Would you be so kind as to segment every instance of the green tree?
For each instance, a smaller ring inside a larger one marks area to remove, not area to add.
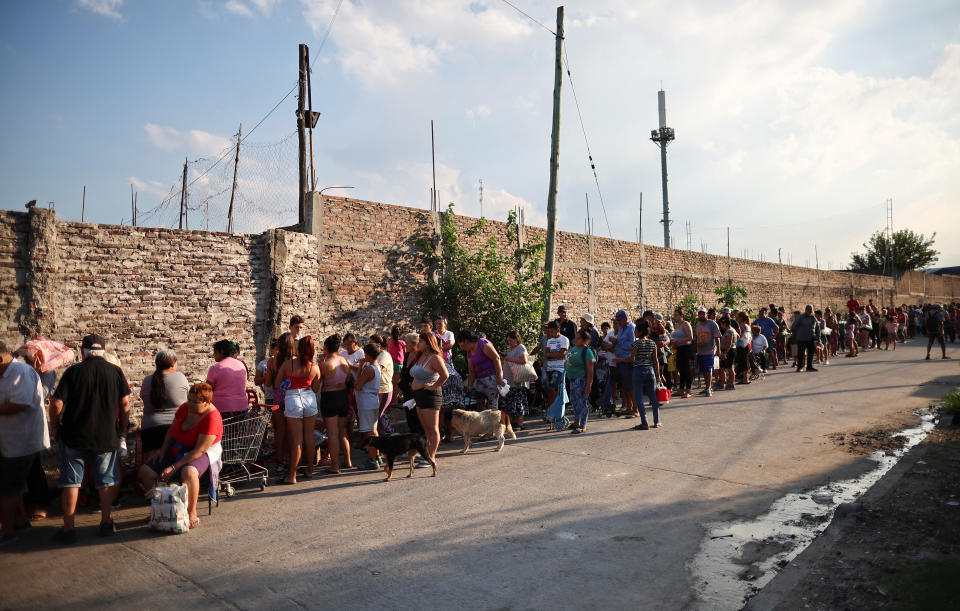
[[[730,282],[727,284],[716,288],[714,291],[718,298],[717,303],[732,309],[741,309],[746,303],[747,290]]]
[[[696,295],[688,294],[676,307],[681,309],[683,313],[684,319],[692,325],[696,323],[697,314],[700,304],[700,300]]]
[[[515,329],[527,343],[538,340],[541,332],[541,316],[544,306],[544,279],[543,258],[545,247],[544,242],[530,242],[518,247],[516,214],[511,211],[508,216],[506,241],[514,246],[511,253],[502,253],[498,247],[496,235],[492,235],[473,253],[460,243],[453,218],[453,203],[441,217],[439,243],[427,237],[421,237],[416,241],[427,261],[437,271],[421,291],[424,304],[431,314],[446,315],[450,326],[455,333],[465,329],[481,330],[500,351],[506,348],[506,333]],[[464,232],[466,237],[477,236],[486,227],[486,220],[481,218]],[[563,286],[555,282],[550,288],[551,294]]]
[[[940,253],[933,248],[935,232],[929,238],[906,228],[893,233],[891,242],[884,232],[875,232],[863,246],[867,249],[864,254],[852,253],[852,261],[849,267],[850,271],[874,274],[884,274],[893,271],[899,273],[910,270],[922,269],[928,267],[936,262]],[[893,270],[887,260],[892,262]]]

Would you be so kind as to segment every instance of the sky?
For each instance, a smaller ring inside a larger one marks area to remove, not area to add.
[[[431,181],[430,121],[434,120],[439,200],[470,216],[481,213],[479,182],[483,181],[483,215],[502,221],[513,207],[523,206],[528,223],[545,226],[554,74],[556,3],[510,0],[542,26],[500,0],[172,0],[160,3],[116,0],[50,0],[0,3],[0,208],[22,210],[28,199],[54,205],[62,218],[80,220],[84,185],[86,221],[129,224],[131,183],[136,191],[140,224],[177,224],[183,162],[188,158],[188,225],[222,230],[232,182],[234,137],[243,123],[235,229],[251,232],[296,221],[296,92],[298,42],[311,47],[313,108],[321,113],[314,135],[316,187],[353,186],[325,193],[428,209]],[[595,0],[565,4],[565,70],[562,93],[558,194],[558,227],[583,232],[588,198],[595,235],[631,240],[663,245],[660,154],[648,135],[657,125],[657,89],[666,90],[668,123],[677,133],[668,150],[670,210],[674,248],[689,248],[725,255],[729,226],[731,254],[804,265],[842,269],[873,232],[886,228],[886,201],[893,200],[893,226],[935,235],[941,265],[960,265],[960,5],[954,0],[695,1]],[[593,179],[586,142],[599,178]]]

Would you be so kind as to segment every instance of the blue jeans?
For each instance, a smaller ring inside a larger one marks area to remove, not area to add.
[[[657,392],[658,386],[652,366],[634,366],[632,373],[633,386],[638,408],[640,413],[642,423],[647,425],[647,421],[643,399],[645,393],[650,401],[653,413],[654,424],[659,423],[659,402],[657,398]]]
[[[84,477],[84,462],[92,469],[92,478],[96,489],[112,487],[118,483],[116,462],[118,452],[115,450],[110,452],[100,453],[89,451],[72,449],[65,445],[61,438],[58,442],[60,454],[60,471],[59,484],[61,488],[80,488]]]
[[[582,428],[586,427],[589,409],[587,398],[585,391],[587,378],[585,376],[580,378],[570,380],[571,401],[574,411],[576,423]]]

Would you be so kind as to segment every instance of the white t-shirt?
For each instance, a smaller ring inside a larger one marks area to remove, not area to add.
[[[765,336],[761,333],[754,337],[752,341],[752,352],[756,354],[765,351],[769,345],[767,340]]]
[[[0,378],[0,405],[8,402],[27,405],[30,407],[17,413],[0,416],[0,453],[3,457],[12,458],[27,456],[51,447],[44,406],[44,395],[39,375],[30,365],[18,360],[13,360]]]
[[[358,347],[358,349],[352,353],[348,352],[346,348],[341,348],[340,355],[344,357],[348,362],[351,366],[355,367],[361,363],[365,359],[365,354],[362,348]]]
[[[559,335],[555,338],[546,338],[546,352],[557,352],[569,349],[570,345],[569,339],[565,336]],[[562,357],[557,359],[549,359],[545,360],[544,369],[552,371],[564,371],[565,359]]]
[[[452,367],[452,349],[443,350],[443,344],[448,343],[452,346],[455,341],[455,334],[449,329],[441,334],[437,334],[445,363],[449,372]]]

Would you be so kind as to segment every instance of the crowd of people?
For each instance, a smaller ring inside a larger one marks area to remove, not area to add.
[[[661,427],[661,392],[669,389],[676,398],[691,398],[696,381],[705,397],[762,379],[766,372],[786,366],[811,373],[840,355],[853,359],[870,350],[889,350],[921,333],[928,338],[926,359],[937,342],[946,360],[946,341],[956,342],[959,303],[882,307],[850,297],[845,312],[807,307],[790,313],[772,303],[754,316],[745,309],[699,307],[694,314],[677,308],[668,316],[648,310],[634,320],[622,309],[597,326],[594,315],[584,312],[575,323],[562,305],[529,351],[517,330],[503,337],[503,353],[479,330],[460,330],[456,337],[443,316],[422,319],[417,332],[393,326],[388,334],[373,333],[362,344],[352,332],[313,340],[301,315],[291,318],[288,330],[271,342],[268,356],[256,364],[253,382],[263,390],[259,407],[270,409],[276,483],[289,486],[314,476],[316,467],[336,475],[347,469],[376,470],[384,464],[375,446],[362,440],[393,432],[390,408],[402,409],[409,430],[424,435],[429,458],[435,462],[440,443],[451,441],[451,413],[453,409],[499,410],[501,421],[520,431],[535,406],[557,429],[580,435],[588,429],[590,416],[640,418],[635,431]],[[22,348],[14,352],[0,341],[0,545],[16,540],[17,531],[46,516],[51,497],[39,455],[57,444],[63,525],[55,539],[64,545],[76,541],[75,519],[79,488],[88,480],[97,489],[100,503],[100,536],[110,537],[117,531],[111,516],[121,478],[117,460],[126,453],[131,386],[100,336],[92,333],[81,340],[81,361],[65,369],[58,382],[55,371],[42,371],[42,354]],[[139,385],[143,409],[138,436],[143,462],[137,466],[135,484],[147,491],[161,481],[187,485],[190,528],[198,527],[197,500],[205,475],[214,495],[222,462],[224,426],[248,414],[250,373],[235,342],[224,339],[213,344],[213,362],[202,382],[191,383],[171,349],[156,353],[153,372]],[[366,459],[355,467],[352,453],[357,444],[365,447]],[[454,347],[464,354],[460,371],[454,365]]]

